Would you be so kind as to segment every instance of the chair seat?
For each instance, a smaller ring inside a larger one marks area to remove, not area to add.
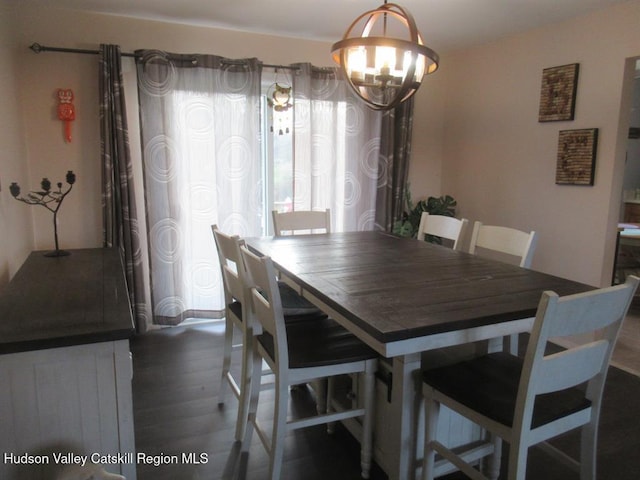
[[[278,284],[286,322],[304,321],[321,318],[325,318],[328,316],[306,299],[290,286],[283,282],[278,282]],[[238,319],[242,320],[242,307],[240,301],[234,301],[228,306]]]
[[[432,387],[458,402],[491,419],[509,427],[513,426],[515,406],[523,363],[521,358],[502,352],[487,355],[449,366],[423,371],[423,381]],[[536,428],[557,419],[590,407],[591,403],[585,396],[584,391],[577,387],[537,396],[534,408],[531,427]]]
[[[332,319],[326,318],[312,322],[286,323],[289,360],[289,369],[316,367],[354,362],[377,358],[377,353],[362,342],[354,335],[349,332]],[[257,338],[272,359],[275,355],[273,338],[269,333],[264,333]]]
[[[319,313],[320,311],[317,307],[301,295],[289,285],[279,280],[278,285],[283,309],[283,313],[285,316],[306,315]]]
[[[312,321],[322,320],[327,318],[327,315],[321,311],[317,309],[313,312],[290,315],[285,315],[285,323],[292,323]],[[242,307],[241,302],[237,301],[233,301],[229,306],[229,308],[240,321],[242,321]]]

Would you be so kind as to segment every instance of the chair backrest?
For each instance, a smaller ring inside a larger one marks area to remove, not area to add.
[[[530,268],[536,244],[537,236],[536,232],[532,231],[528,233],[508,227],[484,225],[480,222],[476,220],[474,227],[469,248],[469,253],[476,254],[476,248],[480,248],[488,251],[499,252],[518,259],[518,265],[525,268]]]
[[[331,221],[330,208],[323,211],[304,211],[282,212],[272,211],[275,236],[279,236],[295,234],[295,232],[312,233],[317,230],[322,230],[326,233],[330,233],[331,229]]]
[[[639,277],[629,276],[625,284],[562,297],[552,292],[544,292],[541,298],[525,356],[518,394],[515,422],[521,421],[523,426],[530,426],[535,396],[563,390],[587,382],[586,398],[592,402],[593,414],[598,415],[603,388],[609,363],[618,334],[640,280]],[[550,338],[577,336],[594,340],[559,352],[546,354],[545,350]]]
[[[432,215],[427,212],[423,212],[421,218],[418,230],[417,237],[419,240],[424,241],[426,235],[432,235],[454,241],[452,249],[457,250],[461,248],[462,241],[469,223],[467,219],[460,219],[443,215]]]
[[[245,299],[245,270],[240,251],[240,246],[245,244],[238,236],[229,236],[220,231],[216,224],[211,226],[217,249],[223,281],[226,305],[230,304],[234,299],[243,303]]]
[[[249,292],[251,308],[250,321],[253,331],[257,334],[264,332],[270,334],[274,342],[274,362],[285,367],[289,365],[285,325],[280,293],[277,283],[275,270],[271,258],[267,256],[260,257],[254,254],[243,245],[240,250],[246,270],[245,285]]]

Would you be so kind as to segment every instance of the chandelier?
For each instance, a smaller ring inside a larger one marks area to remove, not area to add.
[[[343,38],[332,46],[333,58],[340,66],[351,87],[371,108],[378,110],[390,110],[412,96],[420,86],[424,75],[435,72],[438,67],[439,58],[436,52],[425,46],[411,14],[405,9],[396,4],[389,3],[385,3],[376,9],[363,13],[348,28]]]

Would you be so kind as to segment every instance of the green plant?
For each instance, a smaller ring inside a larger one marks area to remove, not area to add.
[[[395,222],[393,229],[393,234],[405,237],[416,237],[422,213],[425,212],[435,215],[455,216],[455,210],[457,203],[455,199],[449,195],[437,197],[430,196],[425,200],[420,200],[414,207],[409,189],[407,189],[405,196],[406,209],[401,220]],[[441,239],[438,237],[427,235],[425,240],[434,243],[441,244]]]

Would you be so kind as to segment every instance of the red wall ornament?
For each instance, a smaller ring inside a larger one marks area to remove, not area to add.
[[[72,89],[58,89],[57,92],[59,103],[57,110],[59,120],[63,121],[65,124],[64,128],[65,140],[70,143],[71,141],[71,121],[75,120],[75,108],[73,104],[74,95]]]

